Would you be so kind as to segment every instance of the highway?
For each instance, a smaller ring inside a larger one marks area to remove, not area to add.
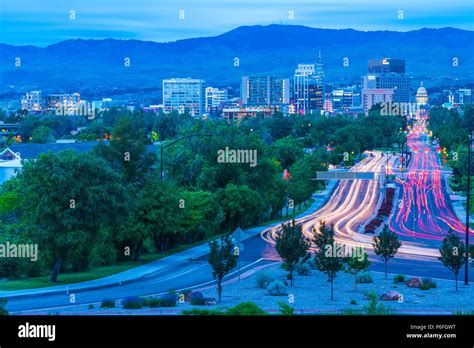
[[[390,220],[390,228],[397,233],[402,241],[417,243],[428,248],[434,247],[439,248],[440,242],[447,233],[450,228],[459,233],[461,238],[464,239],[465,233],[465,225],[458,219],[454,213],[445,187],[446,183],[443,177],[440,161],[434,146],[428,143],[427,131],[425,122],[420,120],[413,128],[407,138],[407,144],[413,155],[408,174],[406,179],[396,179],[402,187],[403,193],[402,200],[396,213]],[[474,234],[471,229],[470,235]]]
[[[446,270],[438,259],[441,241],[450,227],[464,236],[465,227],[456,217],[451,207],[439,161],[434,146],[427,144],[426,123],[420,120],[407,137],[407,144],[412,154],[412,159],[406,179],[397,178],[396,182],[401,186],[402,197],[400,203],[396,205],[396,210],[389,220],[389,228],[397,233],[403,244],[394,259],[389,261],[389,273],[412,274],[430,277],[452,279],[452,273]],[[367,252],[372,263],[371,269],[380,270],[381,262],[373,250],[373,236],[360,233],[359,227],[372,218],[379,201],[384,198],[380,194],[380,182],[376,180],[371,181],[355,180],[341,182],[337,190],[322,209],[295,222],[302,224],[304,235],[311,239],[315,231],[320,232],[321,222],[325,222],[326,226],[333,226],[337,243],[343,244],[347,247],[362,247]],[[374,151],[351,170],[365,172],[369,171],[393,173],[392,169],[397,166],[396,156],[383,157],[380,152]],[[262,233],[262,238],[273,246],[279,227],[275,227]],[[474,272],[469,270],[471,280]],[[474,238],[470,238],[472,244]],[[311,249],[315,250],[314,244]]]

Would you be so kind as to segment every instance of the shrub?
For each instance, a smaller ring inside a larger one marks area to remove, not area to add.
[[[394,283],[396,284],[405,282],[405,276],[400,274],[398,276],[397,274],[394,278]]]
[[[154,308],[161,307],[161,300],[157,298],[150,298],[148,301],[148,305],[150,308]]]
[[[278,302],[279,307],[280,309],[280,313],[283,315],[294,315],[294,311],[295,309],[287,304],[282,302]]]
[[[110,299],[103,299],[101,303],[100,309],[101,308],[115,308],[115,301]]]
[[[224,315],[225,313],[221,311],[217,310],[203,309],[193,308],[195,309],[188,310],[184,310],[182,311],[182,315]]]
[[[366,314],[371,315],[383,315],[390,314],[392,311],[384,305],[382,304],[378,304],[377,295],[373,293],[370,293],[366,295],[369,300],[369,303],[364,307]]]
[[[357,304],[356,300],[352,299],[350,302],[351,305],[357,305]]]
[[[286,285],[280,281],[276,280],[275,281],[269,284],[267,288],[268,293],[273,296],[284,296],[288,295],[288,289]]]
[[[345,315],[353,316],[356,315],[361,315],[365,313],[361,311],[362,310],[351,308],[346,308],[342,310],[342,314]]]
[[[174,294],[170,294],[169,292],[169,294],[161,296],[158,300],[159,300],[159,306],[162,307],[175,307],[176,305],[176,295]]]
[[[122,302],[122,307],[125,309],[141,309],[142,307],[142,301],[140,298],[136,297],[126,297]]]
[[[422,282],[419,288],[421,290],[428,290],[432,288],[436,288],[437,286],[437,285],[434,281],[429,278],[423,278]]]
[[[88,309],[91,309],[89,310],[94,309],[94,305],[93,304],[89,304]]]
[[[204,297],[202,293],[200,292],[192,292],[190,298],[190,304],[193,305],[203,305],[204,303]]]
[[[362,273],[358,274],[356,282],[362,284],[373,283],[373,280],[371,275],[370,272],[360,272]]]
[[[454,313],[454,315],[465,315],[474,316],[474,310],[455,310]]]
[[[227,310],[226,314],[231,315],[264,315],[268,313],[264,311],[255,304],[256,303],[250,302],[244,302],[228,309]]]
[[[308,262],[303,262],[305,263],[298,263],[296,267],[296,270],[299,275],[310,275],[311,273],[311,267]]]
[[[271,275],[264,271],[258,271],[256,275],[256,282],[259,288],[266,289],[269,284],[275,280]]]

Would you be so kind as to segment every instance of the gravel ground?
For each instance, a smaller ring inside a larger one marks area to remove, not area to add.
[[[325,314],[333,312],[338,313],[346,309],[363,310],[368,301],[365,294],[369,292],[375,293],[379,296],[386,291],[395,290],[403,295],[403,301],[377,301],[388,307],[396,314],[451,314],[456,311],[474,311],[474,297],[472,289],[463,285],[462,281],[458,282],[459,291],[455,291],[454,281],[434,279],[438,288],[427,290],[407,287],[404,283],[394,284],[393,280],[394,274],[389,274],[386,281],[383,273],[371,272],[373,283],[369,284],[357,284],[357,291],[354,291],[354,276],[343,272],[338,273],[334,283],[334,300],[330,300],[330,285],[326,280],[326,276],[319,271],[313,270],[311,274],[306,276],[300,275],[295,276],[293,287],[289,287],[289,294],[293,296],[294,302],[290,303],[290,296],[270,296],[265,289],[259,288],[256,283],[255,269],[242,275],[241,280],[234,279],[224,284],[221,303],[213,306],[192,306],[188,303],[178,303],[176,308],[146,308],[139,310],[125,310],[121,308],[109,309],[100,309],[98,304],[94,305],[95,309],[89,309],[87,305],[80,305],[47,313],[66,315],[77,314],[102,315],[106,314],[162,315],[180,314],[182,310],[197,308],[215,309],[231,307],[242,302],[250,301],[256,303],[259,307],[272,313],[279,313],[279,307],[278,302],[285,302],[295,309],[297,313],[315,313]],[[284,280],[287,273],[281,267],[281,263],[271,265],[260,271],[266,272],[277,279]],[[217,297],[216,287],[200,289],[206,297]],[[29,313],[27,314],[48,314],[44,312]],[[351,304],[351,300],[355,300],[356,304]]]

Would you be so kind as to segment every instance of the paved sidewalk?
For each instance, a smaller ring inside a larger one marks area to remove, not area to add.
[[[157,273],[169,268],[175,267],[182,263],[199,258],[209,253],[209,247],[207,243],[199,245],[138,267],[102,278],[89,281],[65,285],[31,289],[10,291],[0,291],[0,297],[13,297],[30,296],[46,294],[75,292],[112,286],[135,281],[145,277],[150,277]],[[311,206],[305,211],[295,217],[296,219],[313,213],[321,208],[326,202],[337,186],[338,180],[331,180],[325,190],[312,196],[315,200]],[[282,223],[278,221],[268,224],[254,227],[246,230],[241,233],[241,242],[258,235],[263,231]]]

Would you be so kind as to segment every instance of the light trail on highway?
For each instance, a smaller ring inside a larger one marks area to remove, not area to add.
[[[365,249],[373,249],[372,244],[372,236],[358,233],[358,229],[368,221],[375,214],[379,201],[383,199],[380,194],[380,179],[374,180],[355,180],[351,181],[345,180],[341,181],[337,189],[325,205],[318,211],[295,221],[302,224],[302,230],[305,236],[312,239],[314,236],[314,232],[319,233],[321,222],[324,221],[327,226],[333,226],[335,234],[335,238],[336,242],[352,248],[357,247],[361,247]],[[351,171],[362,172],[377,172],[379,177],[386,167],[393,168],[398,157],[390,155],[382,156],[382,152],[377,151],[367,152],[368,156],[352,168]],[[273,228],[263,231],[261,235],[263,239],[274,245],[276,238],[281,226],[277,226]],[[405,246],[403,252],[413,253],[420,255],[433,256],[433,252],[420,250],[415,246]],[[316,250],[313,244],[311,251]]]
[[[419,119],[407,137],[407,145],[412,153],[412,159],[406,180],[396,179],[402,187],[403,195],[401,204],[397,212],[390,220],[389,225],[391,229],[402,236],[410,237],[414,240],[441,241],[450,228],[458,233],[465,234],[465,225],[457,218],[452,209],[448,198],[443,187],[443,179],[441,173],[442,167],[438,156],[433,146],[428,144],[426,122]]]
[[[465,227],[454,214],[446,197],[442,183],[441,168],[438,158],[433,148],[427,145],[423,137],[426,132],[426,123],[420,120],[407,137],[407,144],[412,154],[412,159],[406,179],[395,179],[401,186],[403,196],[400,204],[388,222],[389,228],[402,236],[402,246],[397,254],[397,258],[425,261],[439,256],[439,243],[450,228],[462,234]],[[383,199],[380,193],[381,187],[379,180],[357,180],[351,181],[343,180],[325,205],[319,211],[294,221],[302,225],[302,231],[304,235],[312,240],[315,233],[320,233],[321,222],[334,228],[336,242],[352,248],[361,247],[367,250],[373,250],[373,236],[359,233],[359,229],[374,216],[379,203]],[[392,174],[398,157],[389,155],[383,156],[380,151],[366,152],[370,155],[353,167],[350,171],[367,172],[374,172]],[[262,232],[261,237],[269,243],[274,244],[281,226],[277,226]],[[310,250],[314,251],[316,246],[312,245]],[[434,241],[436,245],[425,242]]]

